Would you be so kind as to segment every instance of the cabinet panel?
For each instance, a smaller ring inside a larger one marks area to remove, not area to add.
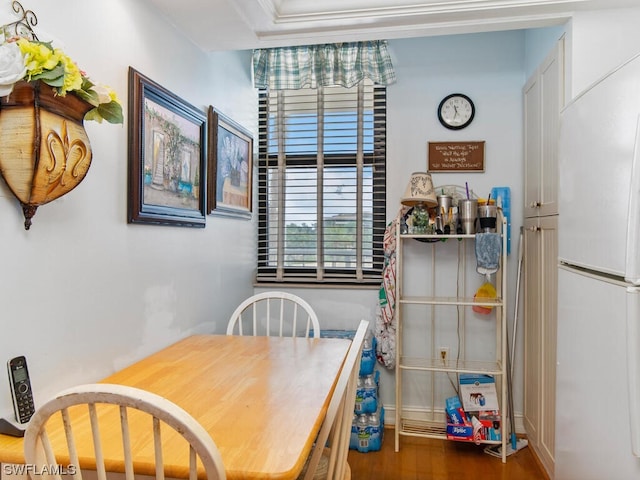
[[[557,254],[558,250],[557,235],[558,215],[547,217],[525,219],[524,236],[524,333],[525,337],[524,348],[524,424],[530,445],[551,477],[554,469],[556,403],[555,398],[556,368],[557,292]]]
[[[525,167],[524,190],[524,217],[553,215],[558,213],[558,173],[557,150],[560,110],[564,102],[564,43],[562,39],[528,80],[523,90],[524,106],[524,155]]]
[[[558,233],[558,215],[540,218],[541,270],[540,278],[542,295],[541,342],[541,379],[540,383],[541,397],[541,417],[539,437],[539,455],[548,472],[552,475],[554,467],[555,445],[556,393],[556,358],[557,336],[557,283]]]
[[[563,102],[563,53],[562,42],[557,47],[542,65],[540,72],[541,94],[541,112],[542,127],[540,170],[540,199],[539,216],[546,216],[558,213],[558,147],[560,112]]]
[[[538,75],[534,75],[529,80],[525,86],[523,93],[524,99],[524,127],[525,135],[524,158],[524,213],[525,217],[537,216],[539,209],[538,204],[540,200],[541,170],[540,162],[541,154],[541,140],[542,136],[541,125],[541,110],[540,106],[541,102],[541,86]]]
[[[539,220],[535,218],[525,219],[523,236],[524,254],[524,275],[523,279],[524,297],[523,319],[525,340],[524,347],[524,396],[523,407],[524,423],[529,442],[534,444],[539,442],[539,428],[541,416],[540,407],[540,397],[541,329],[540,321],[542,308],[541,297],[541,243],[539,239]]]

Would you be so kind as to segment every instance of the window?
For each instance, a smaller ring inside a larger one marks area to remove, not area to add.
[[[386,151],[386,87],[361,82],[355,88],[324,87],[295,90],[259,90],[259,115],[258,205],[259,226],[257,282],[267,282],[380,284],[384,258],[382,245],[386,221],[385,163]]]

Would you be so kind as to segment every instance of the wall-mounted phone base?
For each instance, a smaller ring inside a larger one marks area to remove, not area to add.
[[[11,421],[4,418],[0,418],[0,434],[10,435],[16,437],[24,437],[25,430],[17,425],[16,423]]]

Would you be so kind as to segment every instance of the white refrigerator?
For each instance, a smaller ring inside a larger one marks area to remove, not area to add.
[[[559,194],[559,246],[556,411],[555,480],[640,480],[640,54],[605,76],[574,99],[562,110],[559,143],[560,185]]]

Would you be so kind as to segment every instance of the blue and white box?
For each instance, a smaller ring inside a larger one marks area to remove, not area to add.
[[[463,425],[453,425],[455,424],[447,424],[447,429],[446,433],[449,440],[465,441],[473,441],[473,427],[471,424]]]
[[[460,389],[459,393],[463,408],[465,412],[489,411],[488,410],[499,412],[499,405],[494,378],[490,375],[484,374],[461,374],[459,379],[460,385]]]
[[[464,424],[466,423],[465,413],[463,409],[458,396],[453,396],[455,397],[450,397],[445,400],[445,410],[448,417],[450,423],[457,425]]]

